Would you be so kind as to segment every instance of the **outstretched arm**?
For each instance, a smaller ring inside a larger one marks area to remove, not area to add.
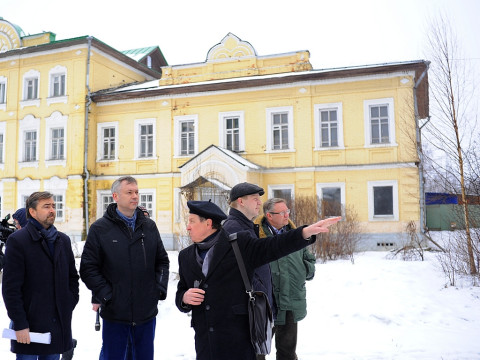
[[[341,215],[338,217],[333,217],[318,221],[318,222],[311,225],[303,228],[302,232],[302,236],[306,239],[310,238],[312,235],[316,235],[316,234],[329,232],[329,226],[336,224],[336,223],[342,219]]]

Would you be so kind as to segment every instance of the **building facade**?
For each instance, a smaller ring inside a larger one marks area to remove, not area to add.
[[[136,61],[93,38],[85,38],[48,42],[28,52],[29,47],[4,51],[0,56],[0,83],[6,82],[5,110],[0,107],[0,132],[3,136],[3,148],[16,152],[4,151],[0,171],[2,216],[20,206],[24,196],[36,189],[51,189],[63,196],[63,218],[59,217],[59,228],[68,233],[80,235],[85,233],[85,226],[101,216],[111,200],[110,185],[120,175],[133,175],[138,179],[142,204],[150,210],[168,248],[174,248],[185,233],[185,199],[211,199],[226,209],[226,197],[230,188],[241,181],[253,182],[266,189],[265,197],[284,197],[291,200],[305,195],[340,205],[318,216],[345,215],[346,208],[355,211],[362,228],[364,248],[376,249],[399,245],[407,223],[413,221],[422,228],[421,162],[417,151],[419,140],[417,121],[428,116],[428,62],[416,61],[335,69],[313,70],[307,50],[259,57],[252,45],[230,33],[208,50],[205,63],[169,66],[156,48],[154,61]],[[64,101],[51,103],[51,88],[63,83],[52,74],[65,72]],[[35,74],[40,81],[36,104],[21,107],[26,95],[35,84]],[[63,128],[64,159],[56,159],[61,132]],[[156,69],[148,67],[151,63],[159,65]]]

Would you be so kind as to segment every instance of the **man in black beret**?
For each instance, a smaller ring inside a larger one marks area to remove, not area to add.
[[[264,195],[264,189],[255,184],[244,182],[234,186],[230,192],[229,200],[230,208],[227,220],[223,223],[223,227],[227,232],[231,234],[243,231],[248,231],[254,237],[259,237],[259,225],[254,224],[254,220],[259,214],[262,203],[261,196]],[[264,264],[255,269],[252,284],[254,290],[264,292],[268,297],[271,306],[274,320],[277,314],[277,309],[273,292],[272,278],[270,264]],[[256,360],[261,360],[266,357],[259,355]]]
[[[186,313],[192,311],[192,326],[195,332],[196,360],[254,360],[256,356],[250,338],[249,331],[247,305],[249,301],[233,250],[229,241],[229,235],[222,227],[221,222],[227,217],[220,208],[212,202],[200,201],[187,201],[190,212],[188,219],[187,229],[193,244],[180,251],[178,261],[180,278],[178,283],[175,302],[179,310]],[[328,227],[338,222],[341,218],[329,218],[309,226],[305,226],[271,237],[260,240],[246,232],[237,233],[237,242],[244,259],[247,275],[251,282],[255,268],[312,244],[315,240],[315,235],[321,232],[328,232]]]

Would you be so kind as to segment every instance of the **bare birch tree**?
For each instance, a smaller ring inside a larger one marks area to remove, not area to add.
[[[473,110],[474,89],[473,72],[462,53],[460,44],[446,16],[440,14],[430,22],[427,41],[428,57],[431,61],[430,74],[430,93],[433,101],[430,112],[432,116],[431,120],[425,128],[424,137],[434,148],[434,154],[442,154],[442,162],[438,162],[438,156],[432,157],[437,174],[451,189],[460,192],[463,206],[463,214],[465,225],[465,238],[468,255],[468,266],[471,275],[477,274],[478,269],[475,262],[474,249],[472,241],[469,211],[467,199],[466,168],[465,160],[478,133],[475,128],[475,120]]]

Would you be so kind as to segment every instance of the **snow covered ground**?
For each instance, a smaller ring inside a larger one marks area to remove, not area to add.
[[[426,261],[404,261],[400,259],[390,259],[387,252],[367,252],[356,255],[354,264],[347,260],[336,261],[317,265],[315,278],[307,283],[308,315],[299,325],[298,355],[300,360],[316,360],[320,359],[337,360],[418,359],[469,360],[480,359],[480,288],[466,285],[462,287],[445,287],[444,275],[436,264],[435,253],[426,253]],[[171,279],[167,299],[159,304],[155,350],[155,359],[173,360],[180,359],[195,360],[194,334],[190,326],[190,317],[178,311],[173,302],[176,290],[177,252],[169,252],[171,264]],[[90,304],[90,293],[82,282],[80,301],[74,312],[73,329],[74,336],[78,341],[74,359],[92,360],[97,359],[101,343],[101,333],[94,330],[95,316]],[[1,360],[16,358],[9,350],[9,340],[0,339],[0,356]],[[2,299],[0,303],[0,327],[7,327],[9,322]],[[274,350],[266,359],[275,360]]]

